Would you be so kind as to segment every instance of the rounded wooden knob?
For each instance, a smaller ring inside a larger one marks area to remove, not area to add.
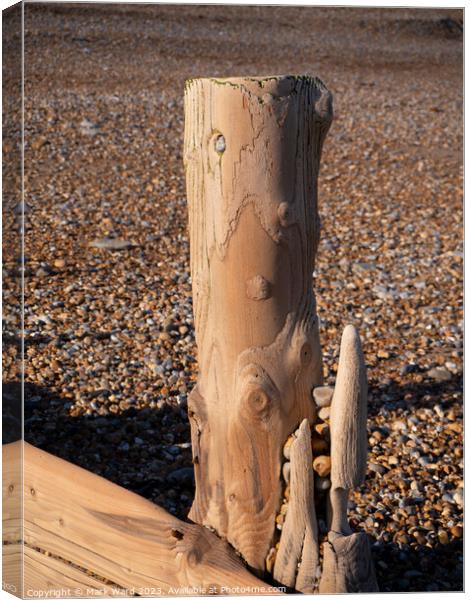
[[[269,409],[271,402],[269,396],[264,389],[260,387],[254,389],[250,391],[247,400],[249,405],[252,410],[261,416],[263,414]]]

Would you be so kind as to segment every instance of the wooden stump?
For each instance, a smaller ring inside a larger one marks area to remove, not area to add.
[[[280,77],[221,79],[198,79],[187,82],[185,97],[185,128],[184,155],[188,194],[194,311],[200,370],[198,381],[189,402],[196,481],[196,497],[189,516],[195,521],[211,527],[238,549],[251,567],[262,570],[273,538],[276,517],[281,501],[281,452],[286,439],[305,417],[312,423],[316,413],[311,390],[322,383],[322,367],[315,299],[312,290],[312,274],[320,229],[317,207],[317,181],[322,145],[332,117],[332,98],[323,84],[313,77]]]

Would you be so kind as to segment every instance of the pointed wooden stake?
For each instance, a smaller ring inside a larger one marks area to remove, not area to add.
[[[366,468],[367,456],[367,385],[366,370],[359,336],[356,330],[351,324],[345,328],[342,336],[338,369],[335,387],[330,412],[331,460],[331,489],[330,498],[332,509],[332,518],[331,529],[340,533],[350,533],[346,514],[348,490],[355,488],[363,483]]]
[[[322,575],[319,589],[320,593],[369,592],[378,590],[367,536],[362,533],[352,533],[347,518],[347,508],[349,491],[363,483],[367,459],[367,386],[366,369],[359,336],[353,325],[347,325],[342,336],[337,377],[330,413],[331,459],[331,477],[330,508],[331,520],[328,541],[323,544],[323,560]]]
[[[306,418],[300,426],[295,439],[290,448],[290,493],[288,509],[282,531],[279,548],[274,569],[274,578],[279,583],[305,593],[313,593],[319,554],[317,524],[314,503],[314,493],[310,426]]]

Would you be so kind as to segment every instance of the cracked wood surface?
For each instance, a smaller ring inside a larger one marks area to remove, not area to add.
[[[311,422],[316,417],[311,388],[322,383],[322,368],[315,300],[312,289],[312,274],[320,227],[317,210],[317,178],[323,141],[332,118],[331,95],[317,78],[294,76],[257,78],[197,79],[187,82],[185,93],[185,128],[184,151],[188,202],[194,313],[200,371],[197,385],[188,402],[191,423],[197,494],[189,516],[195,521],[210,526],[237,548],[251,567],[262,571],[274,533],[275,517],[281,502],[280,468],[283,442],[305,417]]]
[[[234,594],[238,588],[267,590],[268,586],[249,572],[227,543],[200,525],[180,521],[149,501],[81,468],[24,443],[24,487],[18,484],[18,475],[21,471],[21,441],[4,446],[4,505],[19,504],[24,496],[24,590],[46,591],[63,587],[77,591],[76,596],[85,596],[87,590],[94,590],[92,595],[118,595],[133,589],[141,595],[196,595],[190,590],[229,587]],[[8,549],[7,558],[23,550],[18,538],[17,524],[10,518],[11,512],[3,512],[4,542],[11,541],[4,548]]]

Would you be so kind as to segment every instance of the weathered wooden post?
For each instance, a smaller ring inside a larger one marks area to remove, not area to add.
[[[318,589],[319,539],[315,510],[312,454],[329,457],[328,423],[319,424],[312,391],[331,397],[331,393],[322,387],[322,363],[312,277],[320,229],[317,207],[317,179],[323,142],[332,120],[332,96],[318,79],[302,75],[260,78],[197,79],[187,82],[185,97],[185,133],[184,148],[189,214],[194,311],[200,373],[189,403],[196,482],[196,495],[189,517],[196,522],[214,529],[240,552],[250,567],[262,575],[267,564],[277,582],[307,593]],[[365,421],[355,417],[366,413],[366,381],[359,339],[355,345],[348,342],[346,351],[355,350],[354,358],[342,356],[332,408],[352,405],[343,414],[339,430],[331,424],[332,432],[349,435],[353,449],[336,444],[331,461],[335,477],[329,512],[332,523],[344,526],[337,535],[350,538],[344,523],[348,489],[356,484],[365,466]],[[331,485],[328,477],[320,477],[319,485],[324,491]],[[353,460],[363,461],[355,466],[352,478],[345,473]],[[372,580],[368,550],[365,544],[368,580]],[[352,583],[347,586],[371,589],[367,583]],[[291,449],[283,446],[293,433]],[[355,383],[349,391],[350,372]],[[285,516],[284,530],[278,531]]]
[[[3,505],[4,572],[11,592],[48,597],[67,588],[69,596],[101,595],[105,596],[273,593],[272,582],[303,592],[353,592],[378,590],[365,534],[351,532],[347,518],[348,492],[364,478],[367,446],[366,429],[367,379],[359,337],[352,325],[344,328],[335,389],[322,386],[322,368],[317,319],[311,277],[319,234],[316,187],[322,144],[331,120],[331,97],[321,82],[311,77],[283,77],[197,80],[188,83],[186,97],[185,157],[189,205],[194,306],[201,375],[189,403],[197,491],[190,516],[196,523],[182,522],[148,501],[74,465],[19,441],[4,446]],[[255,573],[249,572],[225,539],[240,553]],[[24,500],[23,519],[15,508]]]

